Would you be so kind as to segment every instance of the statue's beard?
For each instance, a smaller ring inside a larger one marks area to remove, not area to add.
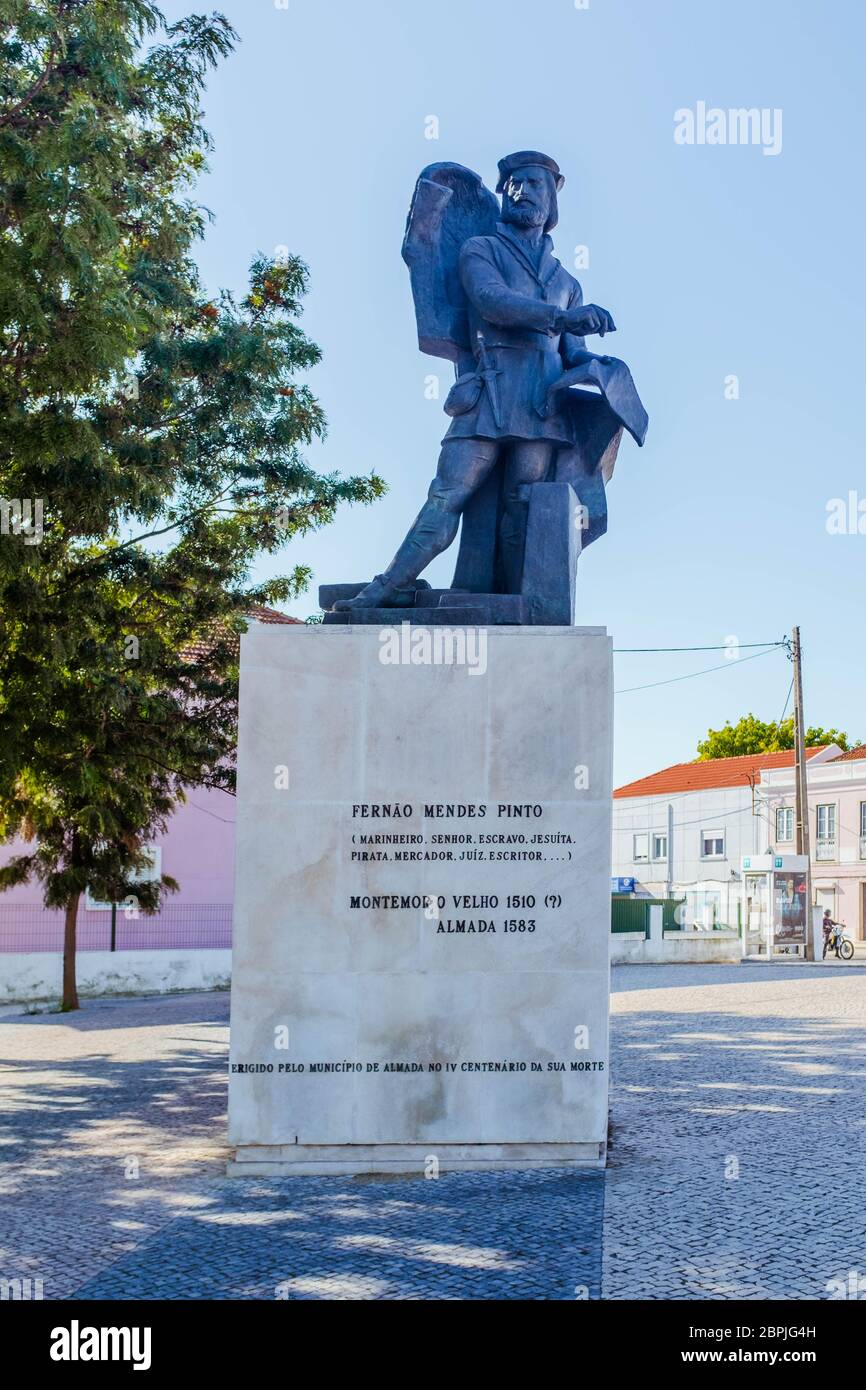
[[[521,202],[513,202],[509,200],[505,205],[504,212],[505,220],[526,227],[536,227],[545,225],[547,218],[547,211],[538,207]]]

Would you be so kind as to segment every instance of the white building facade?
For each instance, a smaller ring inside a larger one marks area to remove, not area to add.
[[[793,752],[679,764],[615,790],[613,805],[613,875],[621,879],[634,879],[636,895],[683,899],[682,925],[689,928],[739,927],[743,910],[742,858],[762,854],[775,844],[775,810],[762,778],[777,771],[793,785]],[[837,745],[808,750],[810,773],[841,755]]]

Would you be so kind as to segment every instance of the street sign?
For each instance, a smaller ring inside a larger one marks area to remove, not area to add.
[[[611,892],[617,894],[626,894],[635,892],[635,883],[636,881],[634,877],[613,877],[611,880]]]

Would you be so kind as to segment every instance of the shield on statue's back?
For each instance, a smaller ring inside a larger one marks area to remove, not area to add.
[[[417,181],[408,216],[402,254],[409,268],[420,350],[455,362],[470,350],[467,303],[459,275],[459,255],[464,242],[471,237],[493,234],[499,217],[499,204],[480,177],[468,168],[454,163],[438,163],[425,167]]]

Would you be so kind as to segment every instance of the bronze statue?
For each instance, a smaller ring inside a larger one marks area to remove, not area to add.
[[[587,350],[585,338],[616,331],[609,311],[584,302],[581,287],[554,256],[550,234],[558,219],[557,194],[565,181],[554,159],[537,151],[520,151],[499,160],[500,208],[477,174],[456,164],[432,164],[419,176],[408,219],[402,255],[409,265],[421,350],[455,362],[456,378],[444,406],[451,419],[426,502],[389,567],[353,596],[336,599],[330,607],[346,621],[368,609],[410,608],[418,602],[418,577],[431,560],[454,541],[462,516],[463,530],[453,588],[454,593],[521,595],[523,582],[528,513],[536,485],[552,481],[570,483],[580,504],[583,547],[606,529],[605,485],[611,473],[623,427],[642,445],[648,421],[625,363]]]

